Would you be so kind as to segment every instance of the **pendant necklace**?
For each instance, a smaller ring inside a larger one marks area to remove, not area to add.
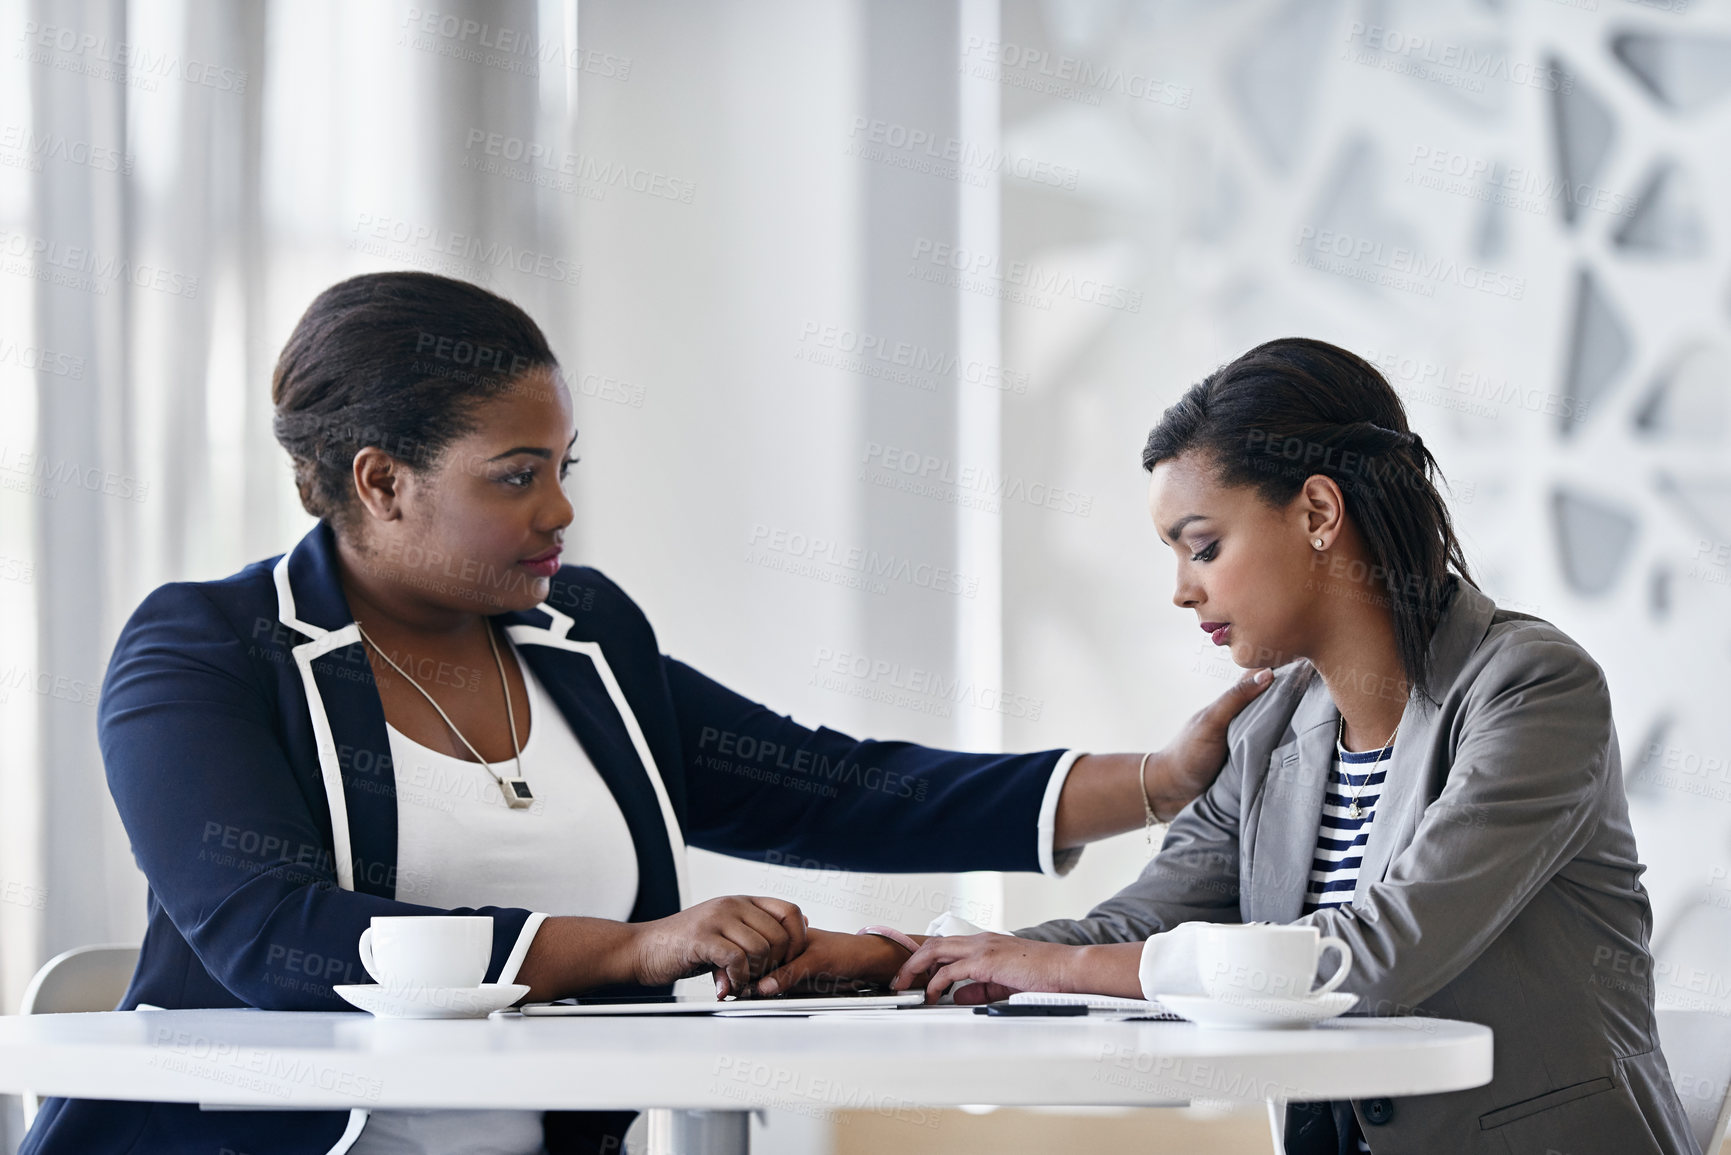
[[[1349,800],[1348,817],[1357,821],[1363,817],[1364,811],[1357,800],[1374,773],[1376,768],[1391,751],[1398,729],[1398,724],[1366,773],[1364,779],[1354,791]],[[1344,716],[1341,715],[1337,729],[1337,740],[1340,749],[1344,750]],[[1352,786],[1350,779],[1343,769],[1339,772],[1346,786]]]
[[[455,725],[429,692],[395,662],[366,632],[357,621],[356,628],[362,638],[395,671],[422,694],[482,767],[497,781],[508,806],[515,809],[529,808],[535,800],[529,786],[522,775],[521,750],[515,727],[514,710],[502,661],[491,624],[485,622],[490,644],[504,691],[508,720],[515,757],[516,776],[507,779],[498,774]]]

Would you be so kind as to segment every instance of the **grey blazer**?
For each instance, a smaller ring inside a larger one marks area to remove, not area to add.
[[[1604,673],[1582,648],[1547,621],[1505,610],[1459,579],[1430,645],[1429,702],[1415,692],[1407,701],[1351,905],[1300,915],[1334,751],[1338,713],[1313,665],[1302,659],[1278,670],[1276,682],[1229,726],[1229,761],[1214,785],[1175,819],[1161,851],[1133,883],[1079,920],[1056,920],[1016,932],[1023,937],[1074,944],[1137,941],[1187,920],[1301,922],[1348,941],[1356,962],[1342,989],[1360,995],[1357,1014],[1437,1016],[1486,1024],[1494,1031],[1494,1079],[1480,1089],[1353,1104],[1363,1131],[1375,1153],[1538,1155],[1699,1155],[1657,1042],[1649,938],[1652,917],[1629,819]]]

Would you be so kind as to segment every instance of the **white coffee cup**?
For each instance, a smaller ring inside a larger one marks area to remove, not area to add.
[[[1300,999],[1314,997],[1335,990],[1350,972],[1353,960],[1350,947],[1337,937],[1323,935],[1313,926],[1228,924],[1203,927],[1197,952],[1198,972],[1204,991],[1214,999]],[[1313,985],[1323,950],[1333,947],[1342,960],[1334,974],[1318,987]]]
[[[489,916],[445,916],[375,916],[359,938],[358,951],[365,970],[381,985],[400,988],[472,988],[483,982],[492,953],[493,919]]]

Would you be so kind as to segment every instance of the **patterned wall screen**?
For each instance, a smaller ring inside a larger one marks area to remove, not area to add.
[[[1280,335],[1316,335],[1354,348],[1384,369],[1452,483],[1454,509],[1482,585],[1504,605],[1552,620],[1593,652],[1611,681],[1627,786],[1655,906],[1662,1000],[1731,1005],[1731,529],[1731,5],[1689,0],[1294,0],[1133,4],[1009,2],[994,57],[1003,91],[1005,154],[1040,156],[1070,180],[1005,182],[1005,259],[1117,280],[1138,295],[1136,309],[1085,308],[1061,299],[1005,304],[1005,359],[1029,371],[1034,388],[1006,412],[1006,457],[1059,463],[1085,456],[1077,488],[1140,498],[1133,457],[1147,426],[1189,383],[1254,342]],[[1128,565],[1110,564],[1113,505],[1085,532],[1007,513],[1007,675],[1090,687],[1100,708],[1084,722],[1105,729],[1142,709],[1099,671],[1147,667],[1148,634],[1111,628],[1124,606],[1165,599],[1149,582],[1152,541]],[[1199,650],[1189,680],[1224,679],[1231,671]],[[1161,618],[1182,655],[1198,644]],[[1057,596],[1079,585],[1099,592],[1090,600]],[[1128,431],[1105,414],[1143,415]]]

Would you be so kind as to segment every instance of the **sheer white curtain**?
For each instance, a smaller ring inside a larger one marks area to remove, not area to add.
[[[905,493],[872,456],[890,450],[996,479],[1002,372],[995,299],[907,272],[915,246],[995,248],[998,177],[911,170],[869,144],[858,124],[896,124],[995,158],[997,95],[956,75],[964,38],[993,39],[996,3],[589,1],[561,0],[421,4],[327,0],[0,0],[1,98],[0,231],[0,612],[0,996],[9,1009],[43,960],[78,943],[138,939],[144,890],[107,792],[94,735],[96,688],[125,617],[160,582],[219,577],[290,546],[307,525],[269,426],[271,361],[308,300],[332,282],[365,269],[425,268],[473,280],[514,298],[542,323],[575,388],[580,437],[572,559],[602,566],[643,604],[667,650],[804,722],[939,745],[996,746],[1002,726],[998,515],[979,491]],[[697,854],[692,871],[702,892],[784,893],[832,928],[879,922],[918,927],[946,907],[988,924],[1005,918],[996,879],[873,878],[815,863],[801,872]],[[889,560],[884,581],[776,550],[797,537]],[[821,1150],[820,1120],[772,1128],[787,1149]],[[918,350],[915,371],[868,353]],[[1023,734],[1022,749],[1085,735]]]
[[[317,290],[366,269],[432,267],[492,285],[545,318],[569,313],[568,288],[488,263],[501,249],[563,255],[563,196],[466,167],[473,129],[563,144],[573,129],[579,68],[574,0],[442,4],[436,21],[411,4],[298,0],[0,0],[0,546],[0,1006],[13,1011],[32,972],[54,953],[82,943],[139,939],[144,923],[144,887],[106,788],[95,733],[95,704],[112,641],[141,597],[163,581],[216,578],[288,547],[308,525],[270,431],[269,368],[294,320]],[[458,233],[479,240],[477,260],[438,254],[435,241]],[[7,1150],[20,1138],[11,1104],[0,1126]],[[512,29],[512,47],[499,54],[499,29]]]

